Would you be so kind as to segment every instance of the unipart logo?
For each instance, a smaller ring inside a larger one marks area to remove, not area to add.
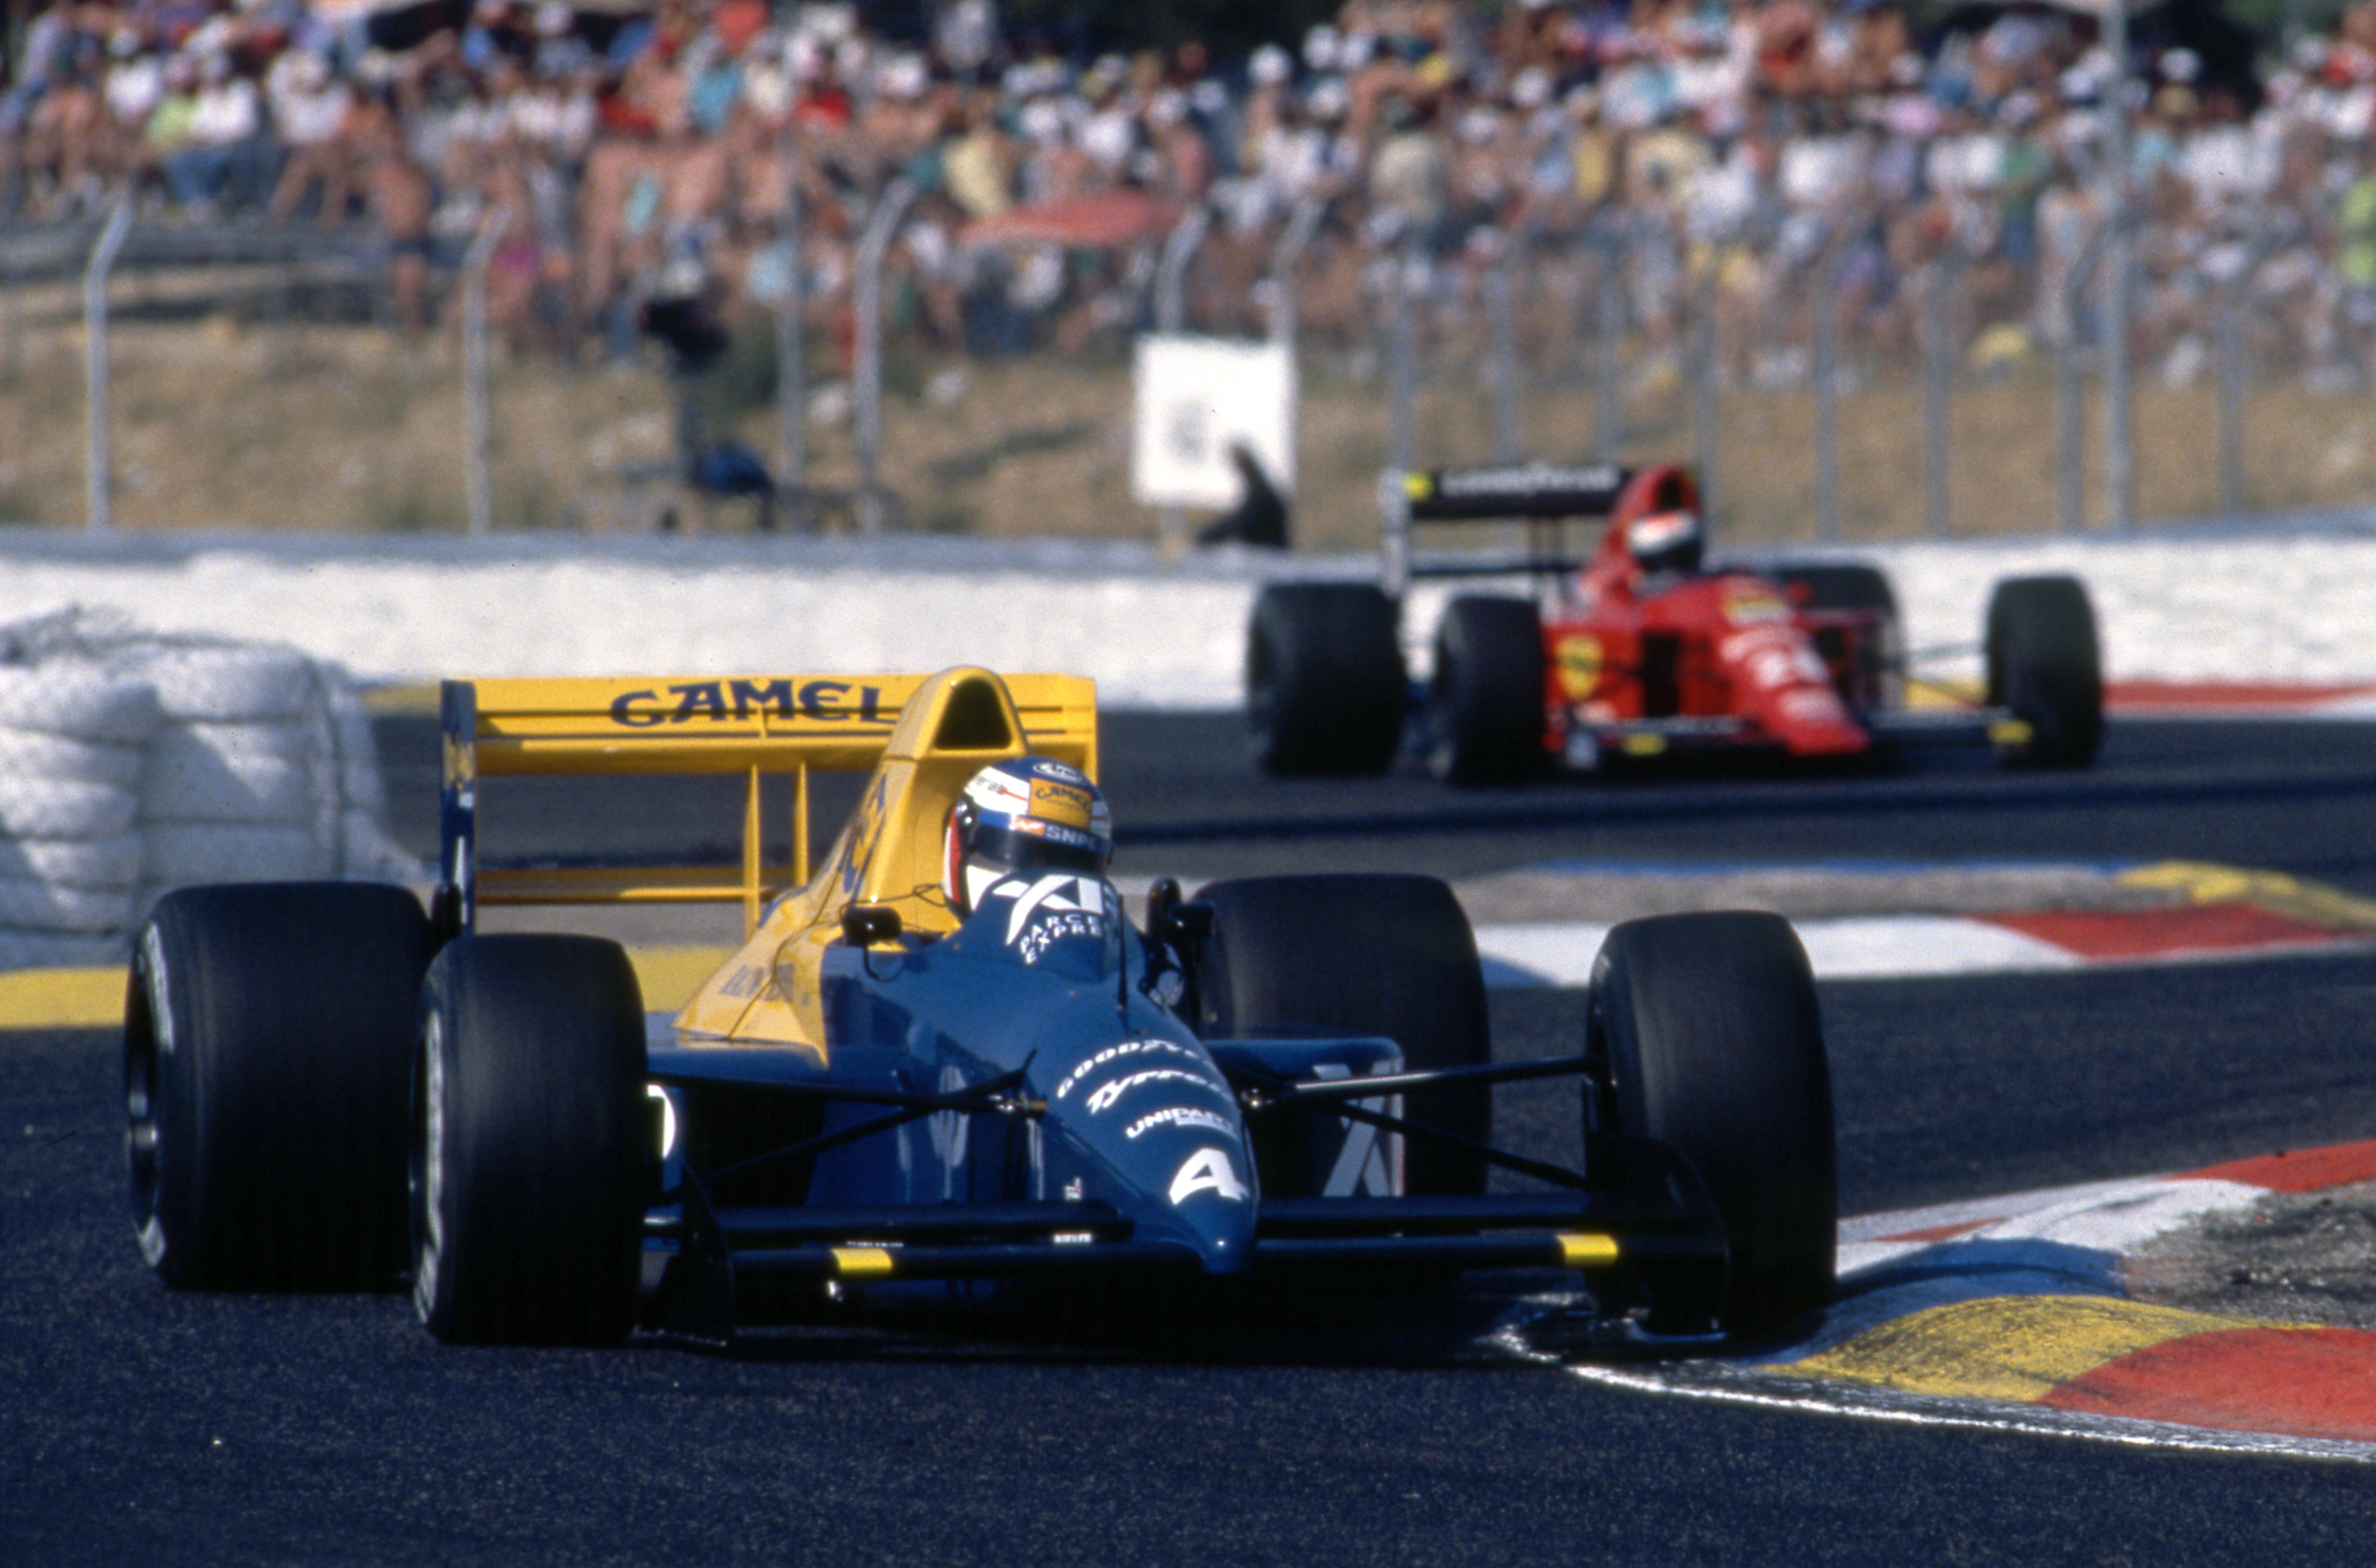
[[[897,713],[884,711],[881,688],[838,680],[778,678],[696,681],[624,692],[612,700],[609,713],[613,723],[636,729],[669,724],[742,722],[758,713],[781,719],[890,725]]]

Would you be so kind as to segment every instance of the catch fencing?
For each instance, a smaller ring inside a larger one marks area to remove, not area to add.
[[[2009,258],[1997,236],[1952,226],[1913,235],[1890,208],[1749,208],[1718,228],[1630,208],[1503,226],[1407,223],[1352,200],[1312,199],[1266,215],[1196,203],[1148,232],[1073,247],[1047,236],[971,248],[952,230],[965,320],[995,307],[1008,326],[993,346],[935,340],[914,300],[945,277],[917,189],[895,179],[867,199],[840,270],[820,267],[797,200],[778,222],[779,282],[766,299],[704,285],[735,335],[771,352],[770,397],[718,424],[692,408],[702,376],[681,363],[614,398],[648,412],[636,452],[539,445],[528,410],[539,377],[583,386],[655,354],[651,339],[590,327],[558,348],[518,341],[490,306],[511,215],[485,214],[445,278],[449,327],[413,343],[407,397],[455,411],[437,472],[379,485],[410,495],[399,526],[481,536],[527,527],[684,527],[726,499],[754,497],[762,523],[868,534],[921,529],[1031,532],[1031,507],[949,507],[944,497],[997,463],[1051,445],[1032,398],[950,416],[968,376],[1042,367],[1104,381],[1074,446],[1110,451],[1128,417],[1127,344],[1147,329],[1285,342],[1300,365],[1300,539],[1325,546],[1365,538],[1376,469],[1518,457],[1691,458],[1720,524],[1747,538],[1819,541],[2121,529],[2135,520],[2117,476],[2138,475],[2143,514],[2158,518],[2337,504],[2376,475],[2376,452],[2310,465],[2284,441],[2321,409],[2356,409],[2367,392],[2366,321],[2302,226],[2273,217],[2210,235],[2146,219],[2118,247],[2103,221],[2067,222],[2036,253]],[[125,205],[97,222],[10,234],[0,247],[0,382],[19,382],[31,338],[70,331],[83,350],[82,515],[52,505],[37,521],[95,530],[173,526],[151,497],[125,520],[125,408],[115,320],[154,294],[137,276],[195,268],[187,226],[141,220]],[[234,262],[243,275],[266,380],[297,361],[327,272],[387,330],[383,253],[355,240],[271,245],[260,229]],[[1110,481],[1100,517],[1065,517],[1084,494],[1059,476],[1044,484],[1037,518],[1058,532],[1184,533],[1179,514],[1114,517]],[[1005,293],[1050,256],[1063,285],[1023,312]],[[80,279],[79,315],[33,303],[46,272]],[[2142,377],[2136,405],[2107,394],[2116,362]],[[968,427],[974,457],[935,446],[954,422]],[[2108,300],[2140,301],[2124,331],[2108,330]],[[2130,255],[2148,258],[2119,291],[2106,267]],[[368,492],[377,452],[348,453]]]

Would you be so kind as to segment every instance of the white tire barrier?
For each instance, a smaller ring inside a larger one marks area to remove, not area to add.
[[[120,932],[129,926],[134,895],[132,888],[85,888],[38,880],[0,877],[0,930],[98,934]]]
[[[94,740],[30,729],[0,727],[0,778],[35,777],[59,782],[92,784],[124,790],[136,789],[141,777],[146,753],[137,743]]]
[[[0,968],[122,963],[132,929],[164,891],[191,884],[326,878],[419,879],[422,868],[390,840],[370,715],[344,672],[287,647],[143,635],[107,612],[75,610],[0,629]]]
[[[80,888],[109,888],[129,893],[141,881],[144,854],[142,840],[137,833],[126,832],[109,838],[78,839],[0,838],[0,879],[28,879]]]
[[[16,838],[102,839],[128,832],[137,817],[137,797],[132,790],[97,784],[54,781],[42,777],[0,776],[0,836]]]
[[[0,969],[51,968],[95,968],[125,965],[129,956],[128,937],[122,933],[101,936],[0,930]]]
[[[328,876],[334,869],[331,855],[321,836],[310,828],[252,825],[166,823],[149,825],[144,831],[144,880],[167,888],[193,884],[316,879]]]
[[[0,665],[0,727],[113,744],[137,746],[146,742],[160,716],[156,689],[141,677],[94,659],[76,657],[48,659],[35,665]]]
[[[310,736],[304,726],[290,723],[176,721],[162,726],[148,748],[139,784],[142,820],[151,822],[310,825],[317,815],[320,794]]]
[[[144,652],[129,667],[154,687],[160,714],[168,719],[210,721],[290,720],[306,718],[317,704],[322,683],[314,660],[293,649],[249,645],[192,642],[167,646]]]

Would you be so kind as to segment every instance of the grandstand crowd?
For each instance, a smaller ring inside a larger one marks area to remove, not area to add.
[[[57,0],[22,27],[0,101],[0,197],[15,223],[100,211],[128,191],[158,218],[268,218],[371,236],[403,326],[431,324],[473,238],[486,235],[490,316],[521,352],[574,355],[625,346],[652,299],[700,293],[731,323],[773,307],[795,280],[826,341],[846,342],[860,237],[889,190],[906,192],[886,264],[900,325],[928,353],[977,354],[1082,345],[1143,326],[1162,237],[1193,208],[1214,215],[1196,258],[1191,318],[1209,330],[1264,331],[1288,278],[1302,331],[1358,348],[1414,276],[1455,333],[1488,272],[1520,244],[1535,352],[1572,353],[1598,299],[1614,290],[1632,330],[1671,340],[1697,300],[1710,301],[1740,373],[1821,303],[1871,351],[1907,350],[1921,329],[1923,291],[1954,277],[1968,337],[2012,330],[2043,345],[2089,332],[2112,113],[2124,112],[2140,215],[2139,353],[2176,375],[2203,350],[2228,284],[2277,356],[2322,373],[2363,375],[2376,323],[2376,0],[2358,0],[2333,31],[2280,42],[2174,26],[2175,5],[2140,10],[2127,76],[2116,74],[2088,1],[1966,6],[1952,31],[1921,37],[1896,0],[1347,0],[1331,23],[1233,59],[1191,44],[1156,54],[1069,56],[1003,22],[993,0],[937,0],[914,37],[881,35],[860,6],[698,0],[573,7],[566,0]],[[1283,272],[1283,235],[1310,235]]]

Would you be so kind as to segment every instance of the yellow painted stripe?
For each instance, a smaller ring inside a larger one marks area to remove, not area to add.
[[[2180,891],[2195,905],[2242,903],[2308,922],[2351,930],[2376,930],[2376,900],[2278,873],[2207,862],[2167,861],[2133,868],[2121,874],[2119,881],[2136,887]]]
[[[1559,1238],[1563,1266],[1577,1268],[1610,1265],[1617,1262],[1620,1254],[1617,1242],[1612,1237],[1598,1234],[1561,1234]]]
[[[889,1250],[878,1247],[854,1246],[830,1249],[839,1272],[844,1276],[869,1277],[887,1276],[893,1272],[893,1256]]]
[[[81,1028],[120,1026],[124,1018],[125,971],[121,968],[0,970],[0,1027],[19,1029]]]
[[[1929,1309],[1870,1330],[1835,1348],[1775,1370],[1793,1374],[1853,1382],[1918,1393],[2035,1403],[2060,1386],[2120,1358],[2185,1335],[2257,1326],[2254,1323],[2115,1299],[2109,1297],[1995,1297]]]

